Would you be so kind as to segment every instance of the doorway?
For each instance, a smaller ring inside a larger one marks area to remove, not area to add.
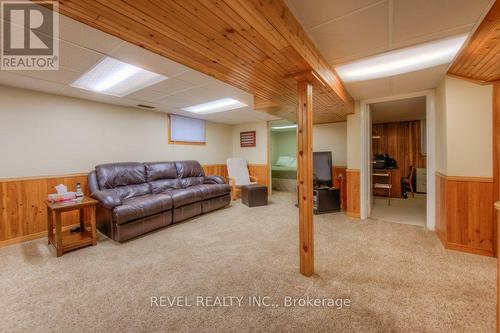
[[[426,96],[419,96],[410,98],[373,103],[369,105],[371,114],[371,149],[372,163],[371,210],[370,217],[374,219],[398,223],[426,226],[426,172],[427,168],[426,157]]]
[[[434,91],[430,90],[421,92],[362,101],[360,105],[361,133],[361,218],[373,218],[395,222],[420,225],[434,231],[435,221],[435,173],[434,156],[435,150]],[[412,111],[410,107],[412,103],[420,108],[418,112]],[[383,167],[383,172],[377,172],[377,167]],[[376,185],[391,183],[391,187]],[[388,160],[387,164],[381,162],[382,157]],[[414,168],[410,176],[410,166]]]
[[[270,144],[271,186],[273,191],[290,192],[296,192],[297,188],[297,127],[294,123],[284,120],[270,121]]]

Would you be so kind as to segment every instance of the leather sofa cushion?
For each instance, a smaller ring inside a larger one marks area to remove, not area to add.
[[[176,166],[175,162],[152,162],[150,163],[145,163],[147,181],[150,182],[161,179],[174,179],[178,178]]]
[[[162,179],[160,180],[156,180],[149,183],[151,187],[152,193],[161,193],[171,189],[178,189],[182,188],[181,180],[177,179]]]
[[[205,177],[187,177],[189,178],[184,178],[180,179],[180,181],[182,185],[183,188],[187,188],[193,186],[203,184],[204,182]]]
[[[114,188],[114,192],[115,190],[119,195],[122,200],[125,199],[133,197],[141,196],[147,194],[151,194],[151,191],[150,186],[147,182],[142,184],[138,184],[125,186],[121,186]]]
[[[146,175],[144,163],[128,162],[126,163],[121,163],[105,164],[96,166],[96,170],[99,187],[101,190],[113,188],[120,186],[133,185],[135,184],[146,183]]]
[[[172,199],[170,195],[166,194],[149,194],[145,195],[124,199],[122,205],[118,206],[113,209],[113,219],[117,224],[121,224],[163,212],[172,208]]]
[[[190,187],[190,188],[181,189],[169,190],[163,193],[167,193],[172,197],[173,203],[173,207],[178,207],[197,202],[202,200],[202,195],[200,191],[194,188]]]
[[[231,187],[227,184],[202,184],[200,185],[196,185],[192,187],[191,188],[199,190],[201,192],[203,200],[217,197],[225,195],[230,193],[231,189]]]
[[[198,161],[192,160],[185,161],[181,161],[175,162],[178,175],[181,181],[183,188],[187,188],[191,186],[202,184],[204,183],[204,171],[202,167]]]
[[[186,161],[181,161],[175,162],[176,167],[179,178],[198,177],[204,177],[204,171],[202,167],[198,161],[192,160],[188,160]]]
[[[226,182],[222,176],[212,175],[208,175],[210,176],[205,176],[204,180],[204,184],[225,184]]]

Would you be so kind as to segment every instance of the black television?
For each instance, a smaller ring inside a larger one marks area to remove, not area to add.
[[[316,186],[324,186],[331,187],[332,181],[332,151],[328,152],[313,152],[313,176],[314,182]]]

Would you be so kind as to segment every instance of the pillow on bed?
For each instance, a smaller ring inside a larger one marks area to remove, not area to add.
[[[276,166],[289,166],[291,161],[291,157],[287,156],[280,156],[277,161],[276,164]]]
[[[297,166],[297,159],[295,157],[291,157],[291,161],[289,165],[291,167],[292,167],[296,168]]]

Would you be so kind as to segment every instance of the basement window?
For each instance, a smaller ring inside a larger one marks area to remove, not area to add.
[[[168,140],[169,144],[179,144],[202,145],[206,145],[206,131],[205,120],[191,118],[182,116],[174,115],[169,115],[169,135]]]

